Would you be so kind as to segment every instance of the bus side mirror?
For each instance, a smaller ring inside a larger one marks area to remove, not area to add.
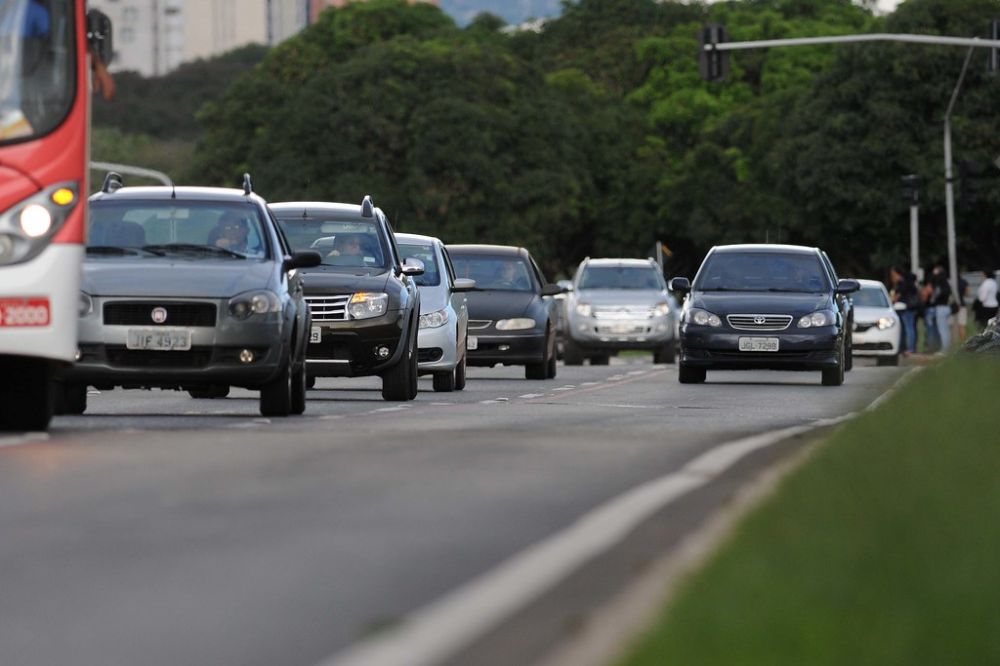
[[[109,17],[99,10],[92,9],[87,12],[87,35],[89,46],[99,59],[106,65],[110,65],[113,55],[112,23]]]

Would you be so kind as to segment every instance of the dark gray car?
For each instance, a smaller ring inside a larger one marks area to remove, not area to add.
[[[300,269],[318,264],[320,256],[312,252],[292,253],[268,210],[264,200],[252,193],[248,177],[243,190],[187,187],[115,187],[113,180],[90,199],[91,219],[80,301],[78,362],[66,375],[57,399],[63,413],[82,413],[86,408],[86,387],[156,388],[186,390],[198,398],[224,398],[232,385],[260,391],[260,412],[268,417],[303,413],[306,399],[305,355],[310,327],[309,311],[304,301]]]

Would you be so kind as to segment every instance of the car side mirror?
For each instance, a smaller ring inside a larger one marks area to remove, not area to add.
[[[86,14],[88,44],[102,62],[107,66],[111,65],[113,54],[113,30],[112,23],[108,16],[99,10],[91,9]]]
[[[691,291],[691,285],[689,279],[682,277],[676,277],[671,280],[669,285],[671,291],[686,294]]]
[[[452,290],[454,292],[465,292],[473,290],[476,284],[475,280],[467,278],[455,278]]]
[[[312,251],[295,252],[291,257],[286,258],[283,262],[283,270],[287,272],[294,269],[310,268],[320,265],[323,259],[319,253]]]
[[[860,289],[860,284],[857,280],[849,279],[840,279],[835,290],[837,294],[848,294],[856,292]]]
[[[425,265],[421,260],[414,258],[409,258],[403,261],[401,268],[401,274],[413,277],[423,275],[425,271]]]
[[[542,296],[553,296],[561,294],[566,293],[566,289],[556,284],[547,284],[542,287],[541,292],[540,292]]]

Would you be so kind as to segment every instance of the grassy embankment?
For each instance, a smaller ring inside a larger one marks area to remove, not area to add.
[[[625,666],[704,665],[828,665],[1000,664],[1000,360],[977,357],[955,358],[925,370],[884,405],[844,426],[800,469],[782,483],[776,493],[744,521],[716,556],[686,583],[655,624],[620,663]]]

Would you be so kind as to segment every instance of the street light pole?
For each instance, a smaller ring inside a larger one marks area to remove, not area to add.
[[[949,280],[954,298],[959,299],[958,287],[956,240],[954,202],[950,117],[965,76],[972,53],[974,47],[970,46],[957,83],[954,89],[944,117],[944,150],[946,197],[947,229],[947,236],[949,267]]]

